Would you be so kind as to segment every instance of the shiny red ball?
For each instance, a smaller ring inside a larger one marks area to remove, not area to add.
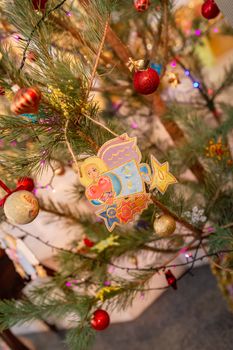
[[[29,177],[22,177],[24,178],[20,178],[17,183],[17,187],[23,187],[23,189],[29,191],[33,191],[34,187],[35,187],[33,179]]]
[[[35,10],[45,10],[46,6],[46,4],[48,0],[32,0],[32,3]]]
[[[202,15],[203,17],[209,20],[212,19],[216,18],[219,15],[220,11],[217,5],[214,0],[206,0],[203,4],[201,9]]]
[[[144,70],[134,72],[133,83],[135,91],[143,95],[148,95],[154,93],[157,89],[159,85],[160,81],[159,75],[158,74],[154,69],[150,68]]]
[[[143,12],[147,10],[150,5],[150,1],[148,0],[135,0],[134,5],[137,11],[139,12]]]
[[[93,317],[91,321],[91,324],[94,329],[98,331],[104,330],[105,329],[109,326],[110,320],[109,314],[104,310],[100,309],[98,309],[93,313]]]

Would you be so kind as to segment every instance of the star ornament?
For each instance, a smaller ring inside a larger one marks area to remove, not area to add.
[[[109,237],[104,240],[102,240],[90,249],[93,251],[97,251],[95,252],[100,253],[102,252],[106,249],[113,246],[118,246],[120,245],[117,241],[119,237],[118,235],[114,235],[112,233]]]
[[[100,290],[98,292],[95,297],[103,302],[107,299],[112,297],[114,294],[118,294],[115,292],[117,292],[122,288],[116,286],[112,286],[108,287],[104,287]]]
[[[150,190],[152,190],[156,188],[160,193],[164,194],[167,190],[168,186],[179,182],[177,180],[169,171],[169,163],[167,162],[161,164],[156,158],[151,155],[151,163],[153,171],[153,174],[151,182]]]

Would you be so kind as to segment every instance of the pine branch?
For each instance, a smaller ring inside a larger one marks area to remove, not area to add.
[[[67,0],[63,0],[53,8],[47,12],[44,13],[41,18],[36,24],[32,30],[30,34],[23,52],[23,56],[22,59],[19,69],[20,72],[22,70],[25,64],[27,52],[30,45],[32,39],[36,31],[41,25],[49,16],[52,13],[61,7]]]
[[[85,326],[80,326],[71,330],[70,329],[67,333],[66,340],[68,345],[71,350],[85,350],[89,349],[92,345],[94,341],[95,337],[95,333],[93,329],[91,329],[89,325]]]

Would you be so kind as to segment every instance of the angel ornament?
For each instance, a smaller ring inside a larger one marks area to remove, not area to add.
[[[146,192],[146,188],[145,184],[151,184],[150,190],[156,188],[164,193],[169,184],[177,182],[175,178],[169,171],[168,163],[161,164],[151,155],[153,174],[148,164],[141,163],[141,153],[137,145],[137,141],[136,137],[131,138],[126,134],[122,135],[107,142],[99,149],[97,156],[91,157],[85,160],[80,167],[80,182],[86,189],[86,197],[94,207],[97,215],[105,221],[106,226],[110,232],[118,225],[132,221],[136,215],[142,213],[143,210],[147,208],[150,201],[150,194]]]

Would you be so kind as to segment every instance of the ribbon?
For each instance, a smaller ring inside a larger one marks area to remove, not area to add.
[[[13,193],[21,190],[25,190],[25,186],[21,185],[17,187],[17,188],[13,190],[9,189],[5,183],[1,180],[0,181],[0,187],[2,187],[7,193],[0,201],[0,207],[2,207],[5,203],[6,199]]]
[[[126,65],[127,65],[127,66],[131,72],[134,71],[141,70],[145,69],[145,61],[143,59],[139,60],[136,60],[138,61],[132,59],[132,57],[130,57],[129,60]]]

